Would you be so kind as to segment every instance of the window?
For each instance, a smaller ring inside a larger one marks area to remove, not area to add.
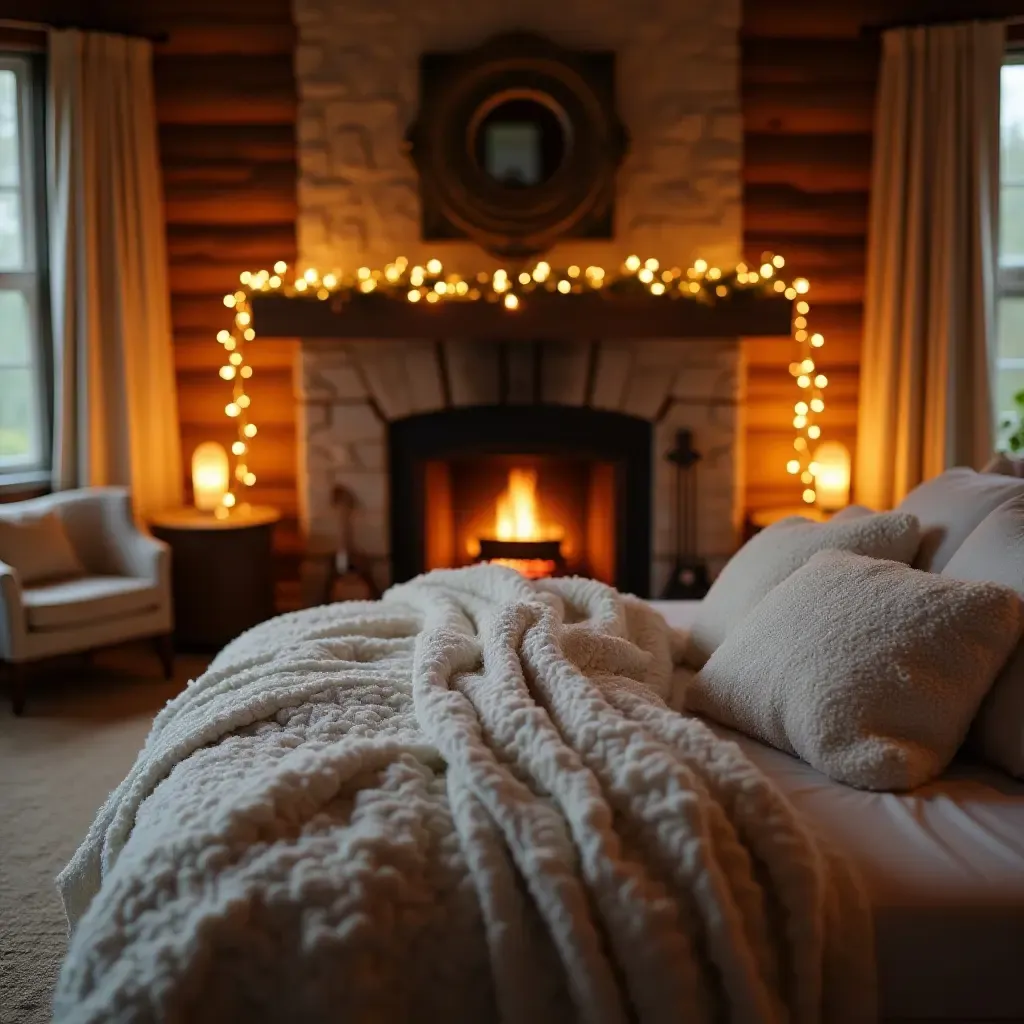
[[[996,408],[1000,425],[1015,414],[1015,396],[1024,390],[1024,54],[1012,55],[1002,69],[1001,94],[1001,148],[1000,247],[997,374],[996,383]],[[1001,429],[1000,434],[1005,437],[1007,430]]]
[[[47,364],[45,352],[44,230],[40,211],[42,172],[39,113],[42,98],[29,56],[0,56],[0,482],[45,469],[49,461]]]

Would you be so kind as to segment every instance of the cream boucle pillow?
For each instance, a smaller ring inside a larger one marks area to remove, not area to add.
[[[1020,635],[1022,603],[1011,589],[990,583],[969,583],[915,570],[902,564],[836,551],[820,552],[770,593],[722,645],[692,682],[685,698],[688,708],[799,757],[834,779],[858,787],[877,790],[907,790],[927,781],[942,772],[963,740],[978,707]]]
[[[1013,588],[1024,600],[1024,496],[1009,500],[987,516],[955,553],[943,571],[943,575],[962,580],[995,582]],[[985,759],[1013,775],[1024,778],[1024,640],[1022,640],[997,678],[980,709],[971,730],[970,743]]]
[[[51,511],[38,515],[0,516],[0,560],[16,569],[23,585],[30,585],[61,578],[69,578],[84,575],[84,568],[73,548],[57,513]]]
[[[959,547],[990,512],[1010,498],[1024,493],[1024,480],[961,467],[948,470],[912,490],[899,505],[897,509],[918,516],[921,532],[920,548],[912,563],[915,567],[937,573],[943,570]]]
[[[917,521],[912,515],[901,513],[871,513],[866,510],[825,523],[816,523],[797,515],[783,519],[757,534],[728,562],[700,605],[690,632],[687,660],[698,669],[730,633],[769,591],[821,550],[836,549],[909,563],[917,551],[919,540]]]

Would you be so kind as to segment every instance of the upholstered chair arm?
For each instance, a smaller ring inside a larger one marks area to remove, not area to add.
[[[128,491],[109,489],[103,495],[104,525],[112,571],[117,574],[149,580],[154,583],[166,582],[169,586],[170,574],[170,554],[168,545],[139,530],[134,517]]]
[[[26,619],[21,594],[21,584],[16,570],[8,564],[0,562],[0,658],[11,661],[21,660],[25,645]]]
[[[169,553],[166,545],[142,532],[136,523],[128,490],[120,487],[103,487],[64,492],[51,496],[52,504],[60,506],[63,520],[76,550],[90,572],[104,574],[127,576],[158,582],[170,580]]]

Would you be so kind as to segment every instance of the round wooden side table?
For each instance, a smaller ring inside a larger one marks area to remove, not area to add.
[[[242,632],[275,615],[274,575],[272,555],[273,529],[280,517],[277,509],[261,506],[246,506],[224,520],[190,508],[172,510],[150,517],[152,534],[170,546],[172,555],[172,581],[176,647],[185,650],[218,650]]]

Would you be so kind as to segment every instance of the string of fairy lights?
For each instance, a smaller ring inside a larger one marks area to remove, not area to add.
[[[657,259],[630,255],[615,273],[597,266],[554,268],[543,260],[513,273],[501,268],[467,277],[447,272],[438,258],[413,266],[402,256],[378,270],[363,266],[351,274],[307,268],[289,273],[288,264],[279,260],[271,270],[243,271],[238,291],[224,296],[224,305],[234,311],[233,324],[216,335],[226,357],[218,375],[233,386],[231,399],[225,406],[225,414],[237,426],[237,438],[232,444],[233,467],[231,483],[216,513],[221,519],[244,504],[244,495],[257,481],[249,466],[250,446],[257,433],[246,386],[254,371],[246,357],[246,345],[256,338],[250,299],[254,294],[275,293],[317,301],[334,299],[342,302],[375,292],[399,302],[433,304],[444,302],[486,302],[499,304],[512,316],[539,290],[563,295],[602,292],[610,296],[640,292],[657,301],[727,302],[733,293],[752,290],[765,294],[779,293],[794,301],[793,336],[800,356],[788,365],[797,390],[792,420],[794,430],[793,453],[786,465],[787,472],[801,481],[803,501],[811,505],[816,499],[814,449],[822,437],[818,416],[825,411],[824,392],[829,382],[815,361],[825,338],[809,329],[808,280],[799,276],[788,282],[781,276],[786,261],[780,256],[764,252],[759,266],[738,265],[729,272],[698,258],[691,267],[663,267]]]

